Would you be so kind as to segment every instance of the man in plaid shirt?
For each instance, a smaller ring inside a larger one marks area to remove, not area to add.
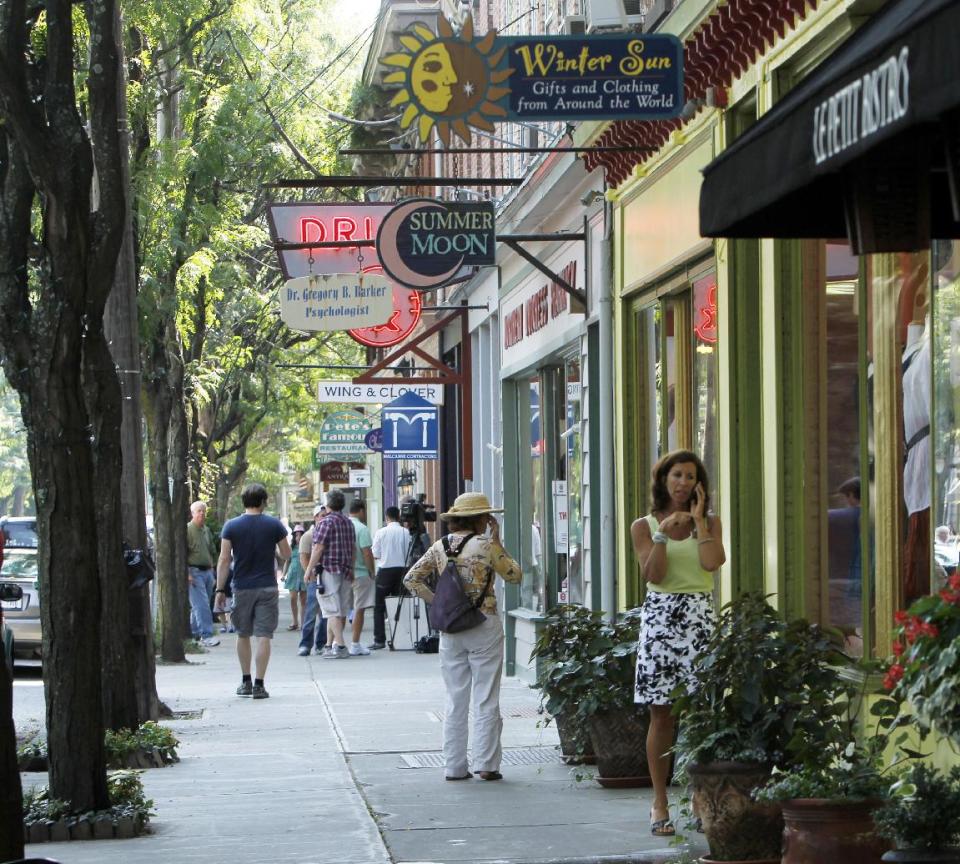
[[[326,496],[327,514],[315,529],[313,539],[314,543],[306,574],[307,581],[311,582],[320,577],[322,592],[318,598],[322,616],[327,622],[328,644],[322,656],[329,659],[340,659],[350,656],[343,637],[343,633],[352,598],[352,587],[355,550],[355,533],[353,525],[344,513],[345,497],[339,490],[330,490]]]

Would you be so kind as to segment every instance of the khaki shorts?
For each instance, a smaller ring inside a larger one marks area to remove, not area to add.
[[[347,580],[338,574],[333,574],[323,571],[321,577],[325,592],[319,596],[319,604],[322,616],[325,620],[332,617],[347,617],[353,600],[353,582]]]
[[[268,638],[272,638],[278,625],[279,616],[278,587],[267,587],[247,589],[233,589],[233,607],[231,611],[231,622],[236,629],[238,637],[254,636]]]
[[[373,579],[368,576],[356,577],[353,582],[352,605],[353,610],[370,608],[374,606],[375,596],[375,583]]]

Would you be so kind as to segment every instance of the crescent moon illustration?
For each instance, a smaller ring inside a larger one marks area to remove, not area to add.
[[[445,273],[434,275],[426,275],[418,273],[410,268],[402,261],[397,245],[397,234],[400,225],[405,218],[418,209],[444,209],[441,203],[425,199],[416,199],[399,205],[388,213],[381,223],[377,235],[377,251],[379,260],[385,272],[397,282],[407,287],[423,291],[438,287],[458,271],[463,260],[463,255],[455,266]]]

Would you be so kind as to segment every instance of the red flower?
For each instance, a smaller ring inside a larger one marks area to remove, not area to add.
[[[906,623],[909,617],[907,613],[903,610],[899,610],[895,612],[894,619],[895,623],[902,625]]]
[[[895,641],[892,647],[893,653],[895,657],[901,657],[905,649],[903,644],[899,641]]]
[[[960,591],[960,572],[955,572],[949,579],[949,587],[955,590]]]
[[[944,589],[939,592],[940,599],[945,603],[954,604],[960,603],[960,592],[952,591]]]

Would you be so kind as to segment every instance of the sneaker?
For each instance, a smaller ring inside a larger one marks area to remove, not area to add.
[[[346,646],[335,645],[325,650],[323,657],[325,659],[342,659],[349,656],[348,650]]]
[[[385,649],[387,644],[384,642],[379,642],[375,641],[368,646],[367,646],[371,651]]]
[[[263,685],[257,685],[255,684],[252,689],[252,699],[262,699],[269,698],[269,694]]]
[[[310,649],[307,647],[301,647],[298,651],[298,656],[310,656]]]
[[[221,644],[220,640],[211,635],[201,640],[201,644],[206,647],[215,647]]]
[[[317,652],[322,658],[326,658],[331,656],[335,653],[333,646],[322,646],[324,647]]]
[[[348,651],[350,656],[365,656],[370,654],[370,650],[365,646],[356,642],[352,642],[349,647]]]
[[[235,626],[231,624],[228,628],[227,632],[230,633],[234,633],[237,631],[236,630]]]
[[[219,629],[219,633],[224,634],[228,632],[228,629],[226,625],[222,625]]]
[[[244,681],[238,687],[235,694],[242,697],[249,697],[253,695],[253,686],[252,681]]]

